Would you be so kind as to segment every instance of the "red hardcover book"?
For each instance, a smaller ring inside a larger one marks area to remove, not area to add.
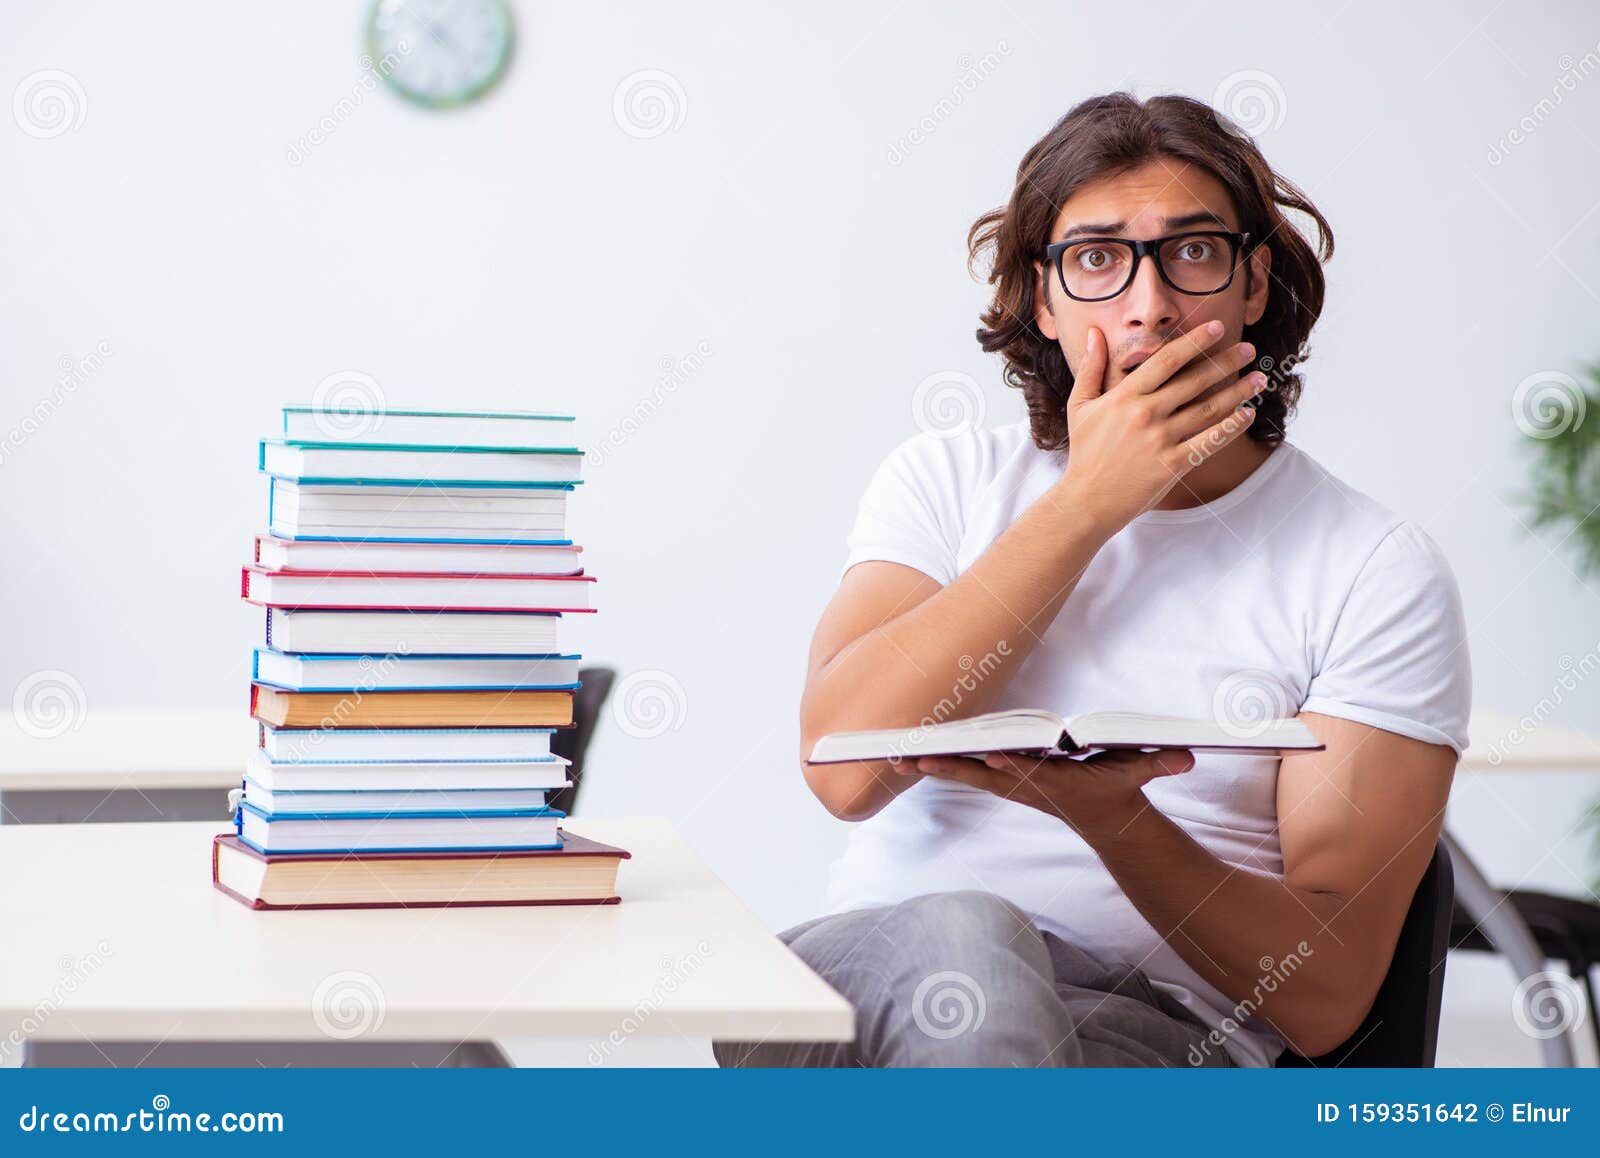
[[[285,539],[264,532],[255,536],[252,543],[252,563],[268,571],[313,572],[339,572],[365,574],[540,575],[581,576],[583,547],[571,544],[473,543],[443,543],[424,541],[342,541]]]
[[[262,854],[227,832],[213,836],[212,873],[214,887],[243,904],[257,910],[466,907],[620,903],[615,884],[619,863],[631,856],[627,851],[563,831],[561,849],[484,852],[395,852],[360,854]]]
[[[450,573],[440,572],[354,572],[271,570],[255,563],[241,570],[241,595],[246,601],[264,606],[297,609],[347,609],[429,611],[473,610],[487,611],[592,612],[590,590],[595,578],[587,575]]]

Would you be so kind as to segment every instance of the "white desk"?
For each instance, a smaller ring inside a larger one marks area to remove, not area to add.
[[[0,922],[9,943],[0,957],[0,1051],[15,1030],[38,1043],[139,1042],[128,1064],[141,1060],[146,1043],[315,1043],[373,1047],[390,1043],[464,1045],[518,1037],[590,1038],[604,1060],[610,1035],[748,1040],[850,1040],[853,1009],[773,936],[698,859],[664,819],[639,818],[574,821],[573,830],[631,851],[619,881],[620,905],[352,911],[252,911],[214,889],[209,878],[210,836],[223,827],[213,822],[0,826]],[[182,1064],[157,1053],[143,1064]],[[495,1052],[478,1044],[473,1060]]]
[[[248,753],[256,744],[256,725],[243,705],[228,711],[168,711],[90,708],[77,727],[54,736],[33,735],[19,727],[11,712],[0,714],[0,822],[52,822],[221,819],[226,815],[226,790],[238,784]]]
[[[1533,727],[1524,727],[1519,719],[1507,713],[1480,709],[1473,711],[1469,726],[1470,745],[1459,764],[1460,772],[1517,771],[1600,771],[1600,739],[1580,732],[1535,722]],[[1519,981],[1541,974],[1547,966],[1534,934],[1503,892],[1492,884],[1459,842],[1447,831],[1442,836],[1450,850],[1455,879],[1456,900],[1498,952],[1506,958]],[[1547,1065],[1567,1068],[1577,1064],[1570,1031],[1538,1040]],[[1590,1010],[1590,1016],[1600,1016],[1600,1011]]]
[[[1576,731],[1534,722],[1531,729],[1508,713],[1480,709],[1473,712],[1469,726],[1471,745],[1458,765],[1462,771],[1600,771],[1600,738]]]

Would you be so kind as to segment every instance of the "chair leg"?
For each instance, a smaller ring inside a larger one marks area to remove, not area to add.
[[[1570,966],[1574,976],[1579,980],[1583,988],[1588,1006],[1588,1012],[1591,1030],[1594,1037],[1597,1051],[1597,1057],[1600,1057],[1600,1007],[1596,1003],[1596,995],[1592,980],[1591,971],[1594,966],[1592,962],[1573,960]]]
[[[1457,899],[1498,952],[1507,958],[1520,982],[1545,971],[1546,960],[1527,924],[1501,891],[1494,888],[1459,844],[1446,832],[1442,837],[1451,854]],[[1571,1068],[1577,1065],[1570,1034],[1564,1032],[1538,1041],[1546,1066],[1554,1068]]]

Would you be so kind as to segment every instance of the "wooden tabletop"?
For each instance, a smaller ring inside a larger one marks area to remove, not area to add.
[[[746,1040],[849,1040],[854,1032],[852,1008],[774,937],[703,864],[664,818],[574,820],[573,831],[629,850],[634,857],[622,864],[619,905],[397,910],[252,911],[214,889],[210,879],[211,822],[0,826],[0,1041],[14,1032],[40,1040],[364,1040],[469,1041],[518,1037],[607,1038],[611,1034]]]

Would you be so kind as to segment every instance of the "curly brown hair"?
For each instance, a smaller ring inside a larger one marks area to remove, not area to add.
[[[1061,450],[1069,444],[1066,404],[1074,378],[1059,344],[1042,333],[1035,319],[1036,265],[1049,241],[1061,206],[1084,184],[1165,156],[1210,172],[1227,189],[1240,216],[1239,229],[1272,248],[1271,289],[1262,319],[1243,330],[1270,382],[1254,402],[1258,412],[1247,433],[1258,442],[1279,443],[1303,385],[1296,368],[1308,356],[1306,342],[1323,306],[1325,284],[1321,263],[1333,256],[1333,234],[1325,218],[1299,188],[1273,171],[1251,138],[1207,105],[1182,95],[1162,95],[1143,101],[1124,91],[1085,100],[1071,109],[1022,158],[1008,205],[980,216],[968,234],[969,267],[975,270],[984,254],[992,254],[986,281],[995,288],[976,335],[984,351],[1002,353],[1006,383],[1024,392],[1034,441],[1043,450]],[[1316,247],[1285,217],[1286,209],[1301,212],[1316,226]]]

